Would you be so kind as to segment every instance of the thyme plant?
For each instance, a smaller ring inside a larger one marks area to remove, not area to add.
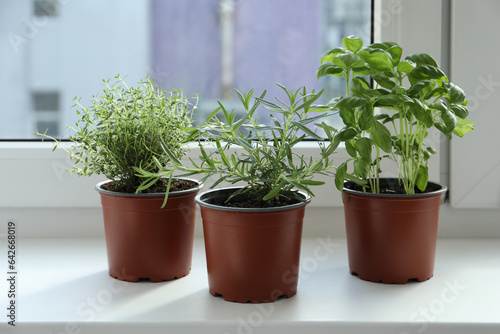
[[[416,190],[425,191],[428,180],[428,160],[435,149],[426,145],[425,140],[429,134],[428,129],[435,127],[451,140],[453,134],[462,137],[474,128],[474,124],[467,119],[469,115],[465,93],[448,79],[431,56],[424,53],[412,54],[401,60],[403,49],[394,42],[375,43],[363,48],[363,41],[355,36],[343,37],[343,46],[329,50],[324,56],[317,73],[318,78],[329,75],[345,78],[347,96],[332,99],[329,104],[333,110],[337,110],[345,126],[335,135],[335,139],[345,142],[346,148],[351,158],[337,168],[335,182],[338,189],[342,191],[344,179],[352,180],[374,193],[380,193],[380,161],[387,156],[396,162],[399,170],[399,181],[407,194],[413,194]],[[390,113],[375,113],[376,106],[392,112]],[[376,84],[373,88],[365,77],[370,76]],[[348,167],[352,163],[353,174],[347,174]],[[323,124],[325,131],[336,131],[332,128]]]
[[[286,103],[279,100],[275,102],[264,100],[266,91],[259,97],[252,100],[253,90],[244,93],[236,92],[245,111],[243,118],[236,119],[236,112],[227,110],[219,101],[219,107],[210,114],[206,123],[195,130],[197,136],[212,142],[215,147],[212,152],[206,149],[206,142],[199,142],[200,158],[201,163],[192,162],[193,167],[185,167],[171,155],[171,162],[175,162],[176,167],[189,175],[201,173],[205,174],[203,181],[213,176],[218,177],[212,188],[224,181],[234,184],[243,182],[245,186],[228,198],[226,204],[232,200],[238,201],[237,196],[243,193],[252,198],[259,207],[279,206],[303,200],[297,193],[300,189],[313,196],[310,187],[325,184],[321,181],[313,180],[315,174],[327,174],[333,165],[329,157],[337,147],[333,140],[327,144],[319,141],[320,157],[316,159],[295,153],[293,148],[307,137],[319,140],[324,139],[307,127],[327,115],[323,110],[313,110],[311,106],[323,92],[307,94],[305,88],[294,91],[280,85],[289,99]],[[255,113],[261,103],[271,112],[270,116],[273,125],[260,124]],[[150,181],[160,176],[138,168],[139,173]],[[230,153],[231,149],[237,146],[242,147],[241,151]],[[318,112],[315,116],[312,112]]]
[[[172,90],[168,92],[161,90],[147,77],[141,81],[139,87],[129,87],[118,74],[116,83],[110,85],[110,80],[103,80],[105,87],[100,96],[95,96],[89,108],[85,107],[75,97],[78,119],[73,126],[68,126],[72,133],[68,139],[76,143],[68,149],[54,138],[37,132],[37,134],[55,141],[54,150],[59,146],[66,150],[75,163],[70,171],[81,175],[103,174],[113,181],[115,191],[131,193],[144,191],[152,185],[138,187],[143,183],[143,179],[136,175],[135,167],[141,166],[144,171],[155,172],[159,171],[157,163],[167,165],[171,156],[178,160],[184,153],[183,144],[189,134],[186,129],[191,126],[191,113],[196,106],[197,100],[192,103],[183,94],[182,90]],[[169,155],[165,153],[164,147],[168,147]],[[169,169],[167,176],[172,175],[173,171]]]

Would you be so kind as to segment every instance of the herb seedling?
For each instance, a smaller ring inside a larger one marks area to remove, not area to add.
[[[236,119],[236,112],[227,110],[219,101],[219,107],[210,114],[206,123],[194,131],[199,137],[211,142],[215,146],[212,152],[205,149],[206,142],[199,142],[200,164],[192,161],[193,167],[184,167],[180,161],[171,156],[176,168],[184,171],[189,175],[201,173],[205,174],[203,181],[213,176],[219,176],[212,188],[224,181],[234,184],[239,182],[246,185],[233,194],[226,202],[237,201],[240,194],[245,194],[255,200],[262,207],[286,205],[303,199],[296,194],[300,189],[313,196],[310,186],[324,185],[323,181],[312,180],[315,174],[328,174],[333,165],[329,157],[335,151],[337,144],[333,140],[327,144],[319,141],[320,157],[315,159],[294,153],[294,147],[307,137],[324,140],[307,126],[327,116],[326,110],[313,110],[311,106],[323,92],[307,94],[305,88],[294,91],[280,85],[288,98],[288,103],[279,101],[271,102],[264,99],[266,92],[252,101],[253,90],[244,93],[236,92],[246,113],[241,119]],[[255,114],[257,109],[261,104],[271,111],[272,126],[260,124]],[[137,169],[142,176],[150,178],[147,182],[154,181],[160,174]],[[237,153],[229,153],[230,149],[237,146],[243,148]]]
[[[347,97],[338,97],[331,100],[329,104],[332,110],[337,110],[345,126],[334,136],[335,140],[345,142],[346,148],[351,158],[337,168],[335,182],[338,189],[342,190],[345,178],[354,181],[374,193],[380,193],[380,162],[382,158],[390,157],[397,163],[399,170],[399,179],[407,194],[413,194],[416,190],[425,191],[428,180],[428,160],[435,150],[424,143],[429,129],[435,127],[451,140],[452,134],[462,137],[474,128],[474,124],[468,119],[467,101],[463,90],[449,81],[448,77],[440,70],[435,60],[426,53],[412,54],[401,60],[403,49],[394,42],[375,43],[364,48],[362,39],[352,36],[343,38],[343,46],[329,50],[322,59],[322,63],[317,72],[318,78],[328,75],[343,77],[346,83]],[[393,112],[375,114],[376,106]],[[334,133],[335,129],[323,123],[322,126],[325,131]],[[366,79],[369,75],[375,82],[374,89]],[[348,167],[352,163],[353,174],[347,174]]]
[[[73,132],[68,139],[76,143],[68,149],[54,138],[38,132],[36,134],[52,140],[56,143],[54,150],[59,146],[68,152],[75,164],[70,171],[82,175],[103,174],[113,181],[117,191],[132,193],[143,191],[154,184],[143,184],[143,179],[136,175],[135,167],[141,166],[144,171],[158,172],[158,164],[167,165],[171,156],[179,159],[184,153],[183,144],[189,134],[186,128],[191,127],[191,115],[197,101],[191,103],[181,90],[172,90],[167,93],[159,88],[147,77],[141,81],[139,87],[129,87],[118,74],[116,84],[110,84],[110,80],[103,80],[105,87],[101,95],[94,98],[90,107],[86,108],[75,97],[78,119],[73,126],[67,126]],[[169,169],[163,177],[172,175],[173,171]],[[165,153],[164,147],[168,147],[169,155]]]

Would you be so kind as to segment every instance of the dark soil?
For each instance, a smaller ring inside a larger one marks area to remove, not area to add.
[[[380,194],[406,194],[403,185],[399,183],[397,179],[380,179]],[[429,182],[424,192],[417,188],[419,187],[415,187],[415,193],[417,194],[433,192],[441,189],[440,185],[430,183]],[[345,185],[346,188],[353,190],[362,192],[364,188],[352,182],[347,182]],[[371,188],[366,186],[366,192],[371,192]]]
[[[282,196],[278,199],[272,199],[268,201],[263,201],[262,199],[265,194],[253,193],[249,193],[240,194],[234,197],[229,201],[227,200],[230,194],[223,196],[215,197],[207,200],[207,204],[208,203],[215,205],[227,207],[248,208],[264,208],[286,206],[302,202],[293,195],[289,196]]]
[[[187,190],[198,187],[198,183],[192,181],[181,179],[173,179],[169,191],[172,192]],[[161,179],[149,188],[143,191],[142,193],[165,193],[167,189],[168,183],[168,179]],[[101,186],[102,189],[114,192],[128,192],[122,190],[124,189],[119,187],[121,186],[115,184],[115,182],[111,181]]]

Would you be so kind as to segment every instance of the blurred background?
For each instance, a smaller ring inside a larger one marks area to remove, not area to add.
[[[333,47],[340,46],[342,37],[355,34],[369,44],[371,37],[371,0],[363,0],[104,0],[0,0],[0,131],[0,139],[31,139],[36,129],[62,139],[70,134],[65,126],[75,123],[74,97],[79,97],[83,106],[89,106],[94,96],[100,93],[103,87],[102,79],[111,79],[118,74],[125,77],[129,86],[136,86],[148,73],[162,89],[181,88],[186,95],[199,96],[199,107],[195,115],[195,122],[202,122],[210,112],[217,108],[217,99],[230,109],[238,109],[239,101],[233,89],[244,91],[254,88],[256,96],[267,90],[267,99],[285,98],[276,82],[295,90],[305,85],[308,91],[325,89],[321,102],[326,103],[332,96],[345,95],[344,83],[336,78],[323,78],[318,81],[315,72],[325,51]],[[268,114],[263,107],[258,113],[261,124],[269,121]],[[327,121],[334,126],[339,125],[337,117],[333,116]]]

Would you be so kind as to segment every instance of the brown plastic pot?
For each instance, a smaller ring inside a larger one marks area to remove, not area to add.
[[[209,285],[209,292],[214,296],[220,295],[227,301],[246,303],[274,302],[277,298],[283,296],[289,298],[296,294],[297,290],[302,228],[305,206],[310,202],[310,197],[301,193],[305,201],[293,205],[261,209],[247,208],[231,208],[211,204],[212,199],[222,196],[224,199],[239,188],[224,188],[206,192],[197,196],[195,200],[201,207],[206,254]]]
[[[424,281],[433,277],[438,221],[442,194],[446,192],[447,188],[436,183],[429,182],[430,186],[437,190],[427,193],[408,195],[374,194],[351,190],[352,182],[345,182],[343,193],[349,264],[351,274],[356,275],[361,279],[376,282],[405,284],[409,280]],[[397,182],[397,179],[381,179],[381,182]]]
[[[201,186],[188,190],[169,193],[169,197],[165,208],[161,208],[165,194],[129,194],[106,191],[100,187],[109,180],[96,184],[96,190],[100,192],[103,212],[109,272],[110,276],[125,281],[136,282],[140,279],[148,279],[152,282],[159,282],[179,278],[187,275],[191,267],[196,203],[193,201]]]

